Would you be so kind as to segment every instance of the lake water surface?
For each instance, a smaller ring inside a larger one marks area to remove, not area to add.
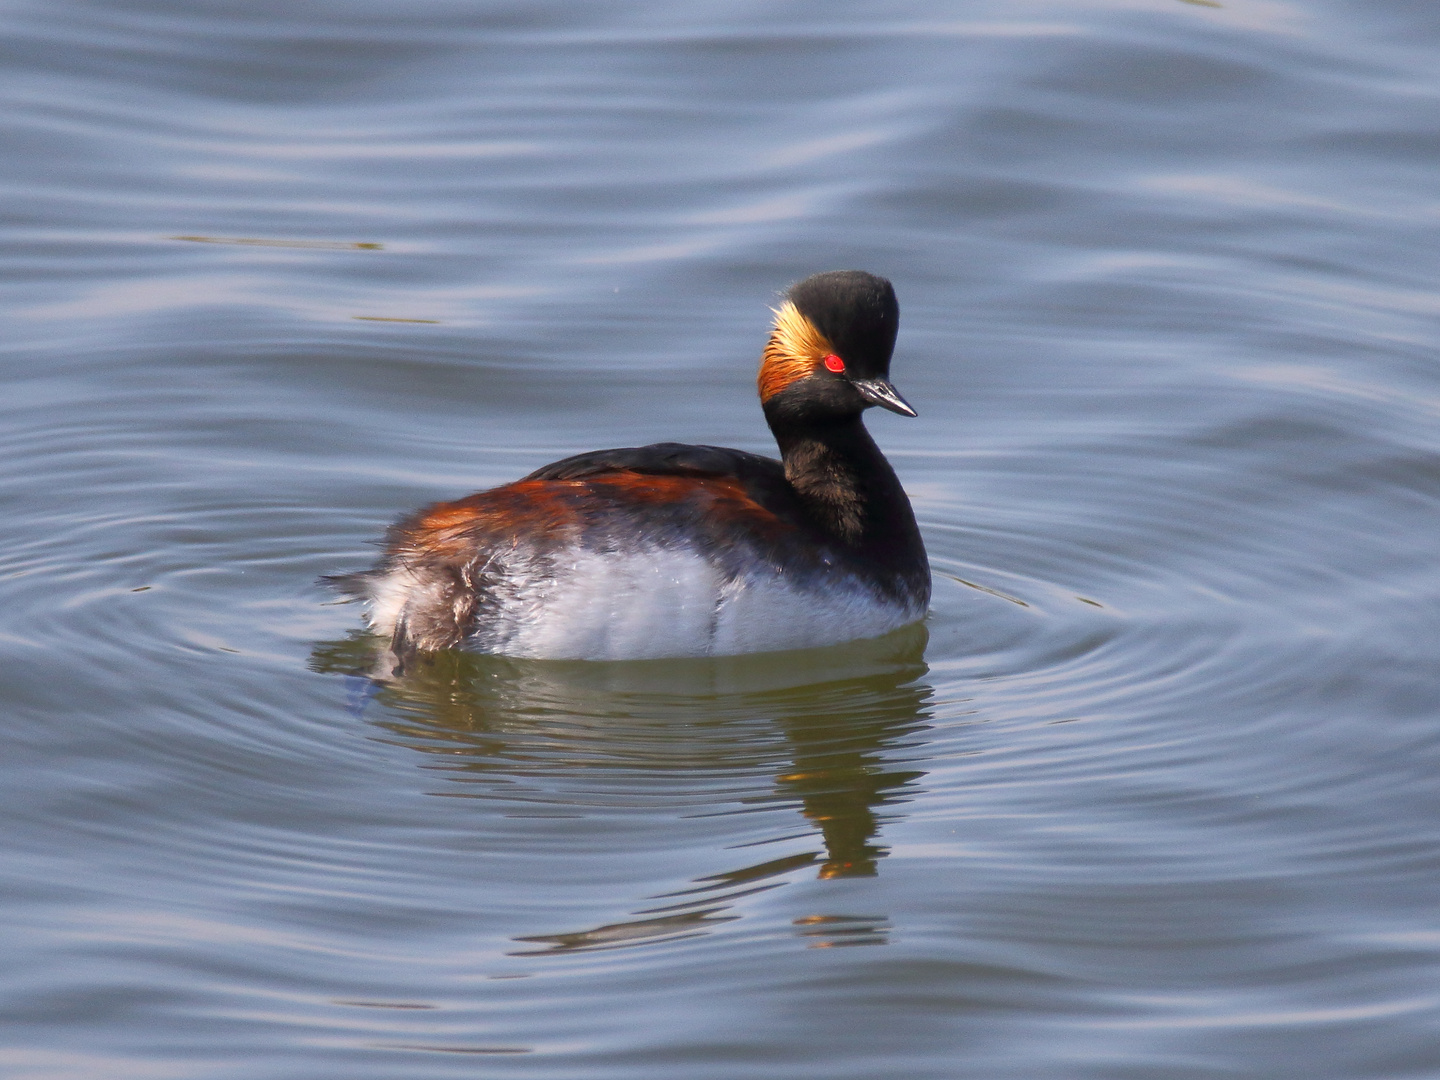
[[[0,1072],[15,1078],[718,1080],[1440,1077],[1440,16],[1431,0],[898,0],[894,3],[15,0],[0,9],[1,490],[6,508],[0,552]],[[904,313],[893,375],[921,418],[870,417],[912,497],[936,572],[934,610],[922,631],[812,654],[623,665],[440,656],[383,686],[362,678],[371,646],[316,577],[365,565],[385,524],[411,507],[497,484],[577,450],[677,439],[771,452],[752,381],[777,293],[810,272],[851,266],[892,277]]]

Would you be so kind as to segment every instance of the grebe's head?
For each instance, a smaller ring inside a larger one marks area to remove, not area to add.
[[[821,422],[855,416],[874,404],[912,418],[916,413],[889,382],[889,365],[897,333],[899,310],[893,288],[888,280],[862,271],[833,271],[814,275],[793,286],[776,314],[775,327],[763,354],[758,376],[759,394],[769,420],[792,424]]]

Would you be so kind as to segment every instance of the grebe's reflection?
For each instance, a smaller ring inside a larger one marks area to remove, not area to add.
[[[765,858],[695,879],[688,888],[653,898],[626,920],[577,932],[526,936],[522,955],[601,948],[691,936],[735,918],[734,903],[811,867],[820,878],[875,875],[887,849],[878,842],[881,828],[914,793],[922,771],[915,767],[927,725],[923,626],[879,639],[811,652],[710,659],[612,663],[525,661],[452,652],[418,657],[401,669],[363,635],[316,646],[311,665],[320,672],[368,674],[351,685],[368,721],[425,757],[456,786],[439,794],[502,801],[508,815],[583,816],[589,808],[631,806],[686,816],[750,813],[794,805],[817,830],[822,843],[812,850]],[[887,924],[884,916],[817,914],[795,920],[796,932],[817,945],[881,943]],[[767,849],[815,835],[788,825],[744,846]]]

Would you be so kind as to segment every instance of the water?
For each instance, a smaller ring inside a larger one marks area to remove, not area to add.
[[[16,0],[0,13],[4,233],[3,458],[0,998],[2,1070],[10,1077],[532,1078],[1358,1078],[1440,1076],[1436,509],[1440,507],[1439,27],[1431,5],[1394,0],[1121,0],[881,5],[422,3]],[[913,496],[937,577],[925,632],[801,657],[593,666],[445,656],[376,692],[354,606],[336,605],[314,578],[364,565],[384,524],[410,507],[504,481],[572,451],[677,438],[769,451],[752,384],[770,303],[794,279],[840,266],[894,279],[904,312],[894,377],[922,417],[870,421]]]

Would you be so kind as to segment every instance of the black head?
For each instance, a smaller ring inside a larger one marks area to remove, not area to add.
[[[803,422],[855,416],[873,404],[910,417],[916,414],[889,382],[889,366],[898,329],[899,308],[892,285],[886,279],[861,271],[833,271],[813,275],[789,289],[786,302],[776,313],[776,326],[764,353],[759,374],[760,396],[771,421]]]
[[[847,369],[855,378],[886,378],[898,330],[899,308],[893,287],[888,280],[862,271],[832,271],[813,275],[792,287],[787,294],[789,300],[834,347],[846,364]]]

